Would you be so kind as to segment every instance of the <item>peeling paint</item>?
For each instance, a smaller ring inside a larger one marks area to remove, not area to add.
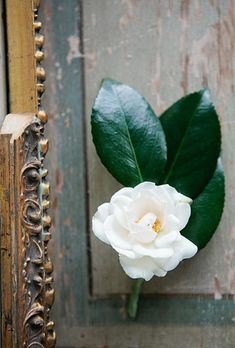
[[[122,4],[125,4],[127,6],[127,10],[125,14],[120,17],[119,23],[119,27],[122,31],[123,30],[128,26],[129,22],[133,19],[134,15],[134,10],[137,3],[137,0],[122,0]]]
[[[62,69],[60,66],[57,70],[56,80],[57,79],[59,81],[63,80],[62,79]]]
[[[70,226],[72,225],[72,218],[71,217],[67,217],[63,222],[63,225]]]
[[[68,64],[70,65],[73,59],[82,57],[82,54],[80,52],[80,48],[79,50],[80,44],[80,40],[78,36],[76,35],[70,35],[67,40],[69,44],[69,51],[66,58]]]
[[[70,118],[68,117],[66,117],[64,121],[64,128],[69,128],[70,126]]]
[[[200,0],[195,0],[194,4],[195,6],[195,11],[196,17],[198,17],[199,20],[202,14],[201,7],[201,5]]]
[[[170,17],[172,16],[173,10],[173,0],[168,0],[168,7],[167,16]]]
[[[189,0],[181,0],[180,12],[181,30],[180,42],[181,70],[181,79],[180,83],[183,95],[188,93],[188,75],[189,57],[187,49],[187,45],[189,21],[189,16],[190,4]]]
[[[64,183],[64,176],[61,170],[60,169],[56,169],[56,191],[61,193]]]
[[[68,64],[70,65],[74,59],[83,58],[84,58],[87,60],[87,64],[88,70],[93,70],[95,67],[97,63],[97,57],[96,52],[93,52],[84,54],[80,52],[80,38],[76,35],[70,35],[67,40],[69,44],[69,51],[66,58]]]
[[[235,4],[233,1],[229,1],[226,15],[221,17],[219,8],[217,8],[218,16],[218,20],[214,25],[207,29],[201,38],[193,42],[190,57],[190,67],[195,78],[203,77],[203,84],[208,84],[207,77],[211,75],[215,83],[217,94],[225,100],[230,92],[234,90],[234,74],[235,66],[233,57],[235,56]]]
[[[220,282],[217,275],[215,275],[214,278],[214,299],[216,300],[220,300],[222,299],[222,295]]]
[[[233,250],[226,250],[225,252],[224,259],[225,263],[229,265],[230,265],[233,259]]]
[[[86,58],[86,64],[87,68],[90,72],[96,67],[97,63],[97,56],[96,52],[90,52],[92,53],[88,53],[83,56]]]
[[[109,47],[106,48],[106,49],[110,56],[113,52],[113,48],[109,46]]]
[[[157,105],[159,109],[158,112],[160,113],[165,107],[165,103],[162,99],[161,94],[161,51],[157,49],[156,51],[155,66],[155,73],[151,80],[151,89],[152,93],[155,97],[156,94]],[[161,48],[161,42],[162,24],[161,9],[160,4],[157,9],[156,18],[156,30],[158,41],[157,43],[157,47]]]
[[[231,268],[229,271],[228,275],[229,283],[229,288],[230,294],[234,296],[234,300],[235,298],[235,268]]]

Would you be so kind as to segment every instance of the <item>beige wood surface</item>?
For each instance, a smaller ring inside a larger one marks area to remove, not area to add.
[[[207,247],[192,259],[182,264],[179,268],[162,279],[155,278],[146,285],[145,290],[150,293],[191,293],[213,294],[218,300],[222,294],[235,294],[235,217],[234,213],[235,199],[235,187],[234,183],[235,163],[234,147],[235,135],[235,93],[234,89],[235,59],[235,0],[188,1],[124,0],[107,0],[97,1],[87,0],[83,2],[85,65],[85,100],[87,124],[87,136],[89,179],[89,194],[90,220],[98,205],[109,200],[111,196],[120,186],[107,172],[100,163],[91,140],[89,124],[91,108],[102,78],[111,77],[131,85],[144,95],[158,114],[181,96],[206,86],[210,88],[221,120],[223,139],[223,151],[222,156],[226,178],[226,202],[223,218],[216,234]],[[99,296],[130,291],[130,281],[122,271],[117,259],[117,254],[108,247],[91,236],[93,292]],[[67,59],[82,56],[78,48],[79,41],[75,36],[70,38],[70,49]]]
[[[3,18],[3,10],[2,1],[0,1],[0,127],[6,112],[6,96],[5,67],[5,52],[4,45]]]
[[[33,21],[32,0],[22,0],[18,1],[12,0],[7,0],[6,4],[7,26],[6,30],[7,34],[9,78],[9,92],[10,111],[14,113],[33,112],[37,112],[36,81],[36,76],[35,72],[36,70],[34,54],[35,52],[35,48],[33,30]]]

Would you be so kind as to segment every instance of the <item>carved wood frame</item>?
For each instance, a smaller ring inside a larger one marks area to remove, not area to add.
[[[0,176],[1,256],[0,262],[1,270],[1,342],[3,348],[18,347],[54,347],[55,343],[54,323],[50,320],[49,315],[54,299],[54,290],[52,286],[52,274],[53,268],[47,248],[51,235],[49,230],[52,218],[48,215],[50,186],[46,178],[48,172],[44,167],[44,158],[48,149],[48,141],[44,135],[44,126],[47,121],[47,116],[41,105],[41,97],[44,91],[45,72],[41,64],[44,56],[43,49],[44,37],[40,32],[42,24],[38,20],[39,0],[25,0],[21,1],[7,0],[5,4],[6,12],[6,27],[8,55],[9,106],[12,114],[6,116],[0,134]]]

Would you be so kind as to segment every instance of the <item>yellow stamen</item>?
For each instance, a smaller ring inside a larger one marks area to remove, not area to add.
[[[153,225],[152,226],[152,230],[153,228],[154,232],[158,233],[159,232],[161,227],[161,223],[159,219],[156,219]]]

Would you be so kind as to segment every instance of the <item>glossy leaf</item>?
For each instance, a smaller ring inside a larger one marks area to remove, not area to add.
[[[191,215],[188,223],[185,228],[181,232],[181,234],[197,245],[199,249],[203,248],[212,237],[218,225],[223,212],[225,192],[224,175],[222,164],[219,159],[217,167],[213,176],[209,183],[205,188],[203,192],[193,201],[191,208]]]
[[[194,199],[204,188],[212,176],[216,167],[216,163],[219,156],[221,139],[220,127],[218,117],[212,103],[209,91],[205,89],[182,98],[174,104],[161,115],[160,120],[166,136],[168,151],[168,159],[166,173],[163,181],[173,186],[182,193]]]
[[[153,181],[158,183],[163,174],[165,167],[167,154],[165,136],[160,122],[150,106],[144,98],[136,91],[130,87],[113,80],[107,79],[103,82],[93,108],[92,113],[91,120],[93,140],[98,154],[102,162],[114,177],[121,183],[126,186],[134,186],[143,181]]]

